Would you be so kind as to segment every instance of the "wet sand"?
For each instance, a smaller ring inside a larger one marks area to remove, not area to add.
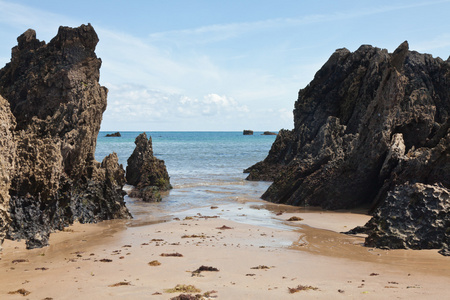
[[[241,223],[220,216],[228,210],[219,208],[203,208],[172,216],[178,219],[156,224],[140,226],[132,221],[107,221],[99,224],[73,225],[65,231],[52,234],[49,246],[41,249],[25,250],[24,243],[5,241],[0,263],[0,299],[172,299],[183,292],[169,292],[179,284],[195,286],[205,298],[232,299],[293,299],[299,297],[309,299],[445,299],[450,297],[450,258],[439,255],[436,251],[382,250],[362,247],[363,239],[337,233],[363,224],[370,218],[364,215],[346,212],[299,211],[276,215],[277,207],[267,212],[283,226],[266,227]],[[219,271],[192,272],[202,266],[213,267]],[[290,294],[289,288],[303,286],[307,289]],[[303,221],[285,221],[293,216],[301,217]],[[148,264],[155,260],[161,264],[154,267]],[[160,256],[179,254],[183,256]]]

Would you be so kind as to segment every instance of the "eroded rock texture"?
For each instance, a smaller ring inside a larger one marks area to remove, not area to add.
[[[440,252],[449,256],[448,247],[450,239],[450,190],[438,185],[427,185],[420,183],[406,184],[397,186],[393,191],[389,191],[384,203],[375,212],[373,217],[366,225],[366,231],[369,235],[365,243],[368,246],[395,248],[428,249],[442,248],[445,244],[447,249]]]
[[[95,147],[103,112],[106,108],[107,89],[99,85],[99,70],[102,62],[94,53],[98,38],[91,24],[76,28],[60,27],[57,36],[47,44],[38,40],[34,31],[30,29],[18,38],[18,46],[13,48],[11,61],[0,72],[0,93],[8,102],[16,123],[13,132],[15,143],[15,170],[9,173],[11,180],[9,189],[10,201],[9,213],[11,221],[7,235],[11,239],[26,239],[28,248],[40,247],[47,244],[49,233],[55,229],[60,229],[76,220],[83,223],[115,218],[126,218],[130,216],[123,200],[124,171],[115,154],[106,157],[101,164],[94,159]]]
[[[439,185],[446,189],[450,188],[450,62],[425,54],[409,51],[408,43],[404,42],[391,54],[385,50],[369,46],[362,46],[353,53],[345,49],[338,49],[316,74],[312,82],[299,92],[294,111],[294,127],[293,131],[281,130],[267,158],[247,170],[250,180],[271,180],[275,181],[261,198],[274,202],[298,205],[315,205],[330,209],[349,208],[369,203],[372,212],[376,208],[382,209],[382,214],[388,213],[382,206],[399,205],[399,210],[404,203],[392,200],[392,193],[398,187],[412,185],[419,183],[429,186]],[[376,238],[372,237],[373,244],[382,245]]]
[[[132,154],[127,161],[126,176],[127,183],[133,185],[134,188],[131,192],[130,196],[140,198],[147,202],[161,201],[161,196],[160,192],[171,189],[170,179],[164,161],[156,158],[153,154],[152,141],[151,137],[147,138],[146,133],[141,133],[135,140],[136,147]]]
[[[4,98],[0,96],[0,250],[1,248],[1,244],[4,239],[10,221],[9,210],[9,202],[10,198],[9,194],[9,190],[11,182],[11,175],[13,172],[15,165],[16,145],[14,140],[13,131],[15,127],[15,119],[10,110],[8,102]]]

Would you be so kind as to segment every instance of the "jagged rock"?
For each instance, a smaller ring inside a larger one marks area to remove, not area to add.
[[[106,108],[107,89],[99,85],[99,69],[102,61],[94,53],[98,38],[91,24],[76,28],[60,27],[57,36],[47,44],[36,39],[34,30],[29,29],[18,38],[18,46],[13,48],[11,61],[0,72],[0,93],[8,102],[17,124],[13,131],[16,146],[15,155],[15,170],[10,172],[11,184],[9,189],[10,201],[9,211],[11,222],[6,236],[13,239],[26,239],[28,248],[40,247],[47,244],[49,233],[56,229],[61,229],[76,220],[83,222],[95,222],[106,219],[131,217],[123,201],[124,172],[115,155],[105,158],[101,165],[94,157],[97,137],[103,112]]]
[[[312,82],[299,92],[294,111],[294,129],[290,131],[282,130],[278,135],[267,158],[246,170],[249,180],[271,180],[275,181],[261,198],[278,203],[319,206],[329,209],[349,208],[361,205],[370,205],[372,213],[398,185],[419,183],[430,185],[438,184],[450,189],[450,61],[408,50],[408,43],[404,42],[391,54],[386,50],[364,45],[353,53],[345,49],[338,49],[316,74]]]
[[[132,184],[134,188],[129,195],[133,197],[141,198],[147,202],[161,201],[161,191],[166,191],[172,188],[170,184],[170,179],[164,161],[156,158],[153,154],[152,143],[151,137],[148,138],[145,132],[138,136],[135,140],[136,147],[132,154],[127,161],[126,176],[127,183]]]
[[[116,132],[111,134],[106,134],[106,137],[121,137],[121,136],[120,132]]]
[[[265,131],[265,133],[264,131],[262,135],[277,135],[277,133],[272,132],[268,131]]]
[[[243,133],[243,135],[253,135],[253,131],[251,130],[244,130]]]
[[[375,212],[372,218],[365,226],[368,237],[365,242],[366,245],[371,247],[424,249],[434,249],[445,248],[444,252],[448,253],[450,237],[450,190],[438,185],[427,185],[420,183],[413,184],[405,184],[397,186],[393,191],[389,191],[387,196]]]

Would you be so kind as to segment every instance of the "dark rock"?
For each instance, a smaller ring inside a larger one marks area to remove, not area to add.
[[[106,137],[121,137],[121,136],[120,132],[116,132],[111,134],[106,134]]]
[[[277,135],[277,133],[272,132],[268,131],[265,131],[265,133],[264,131],[262,135]]]
[[[408,43],[404,42],[391,54],[385,50],[365,45],[353,53],[345,49],[338,49],[316,74],[312,82],[299,92],[294,111],[294,127],[292,131],[282,130],[278,135],[267,158],[246,170],[249,180],[274,180],[272,184],[261,198],[278,203],[319,206],[329,209],[349,208],[361,205],[371,205],[371,213],[399,186],[418,183],[431,186],[438,184],[450,189],[450,62],[408,50]]]
[[[243,133],[243,135],[253,135],[253,131],[251,130],[244,130]]]
[[[57,36],[47,44],[36,39],[35,32],[30,29],[18,38],[18,46],[13,48],[11,61],[0,72],[0,93],[9,103],[16,124],[11,131],[14,137],[15,146],[14,161],[16,168],[9,173],[10,181],[9,191],[10,201],[8,209],[11,221],[6,236],[13,239],[26,239],[28,248],[40,247],[47,244],[49,233],[56,229],[61,229],[77,220],[83,223],[115,218],[129,218],[130,214],[126,208],[123,198],[124,171],[115,154],[106,157],[101,164],[94,159],[95,147],[103,112],[106,108],[107,89],[98,84],[101,62],[94,51],[99,38],[90,24],[76,28],[60,27]],[[3,161],[9,155],[1,153]],[[2,135],[0,145],[5,140]]]
[[[135,140],[136,147],[132,154],[127,161],[126,176],[127,183],[132,185],[135,187],[128,196],[141,198],[145,201],[150,202],[162,200],[160,192],[171,189],[170,180],[164,161],[156,158],[153,153],[151,136],[147,139],[146,133],[142,133]]]
[[[407,183],[396,187],[393,191],[389,191],[387,196],[374,213],[373,218],[365,225],[367,236],[365,243],[368,246],[373,247],[422,249],[437,249],[445,247],[444,253],[448,253],[448,249],[450,238],[450,190],[438,185],[426,185],[421,183],[409,184]]]

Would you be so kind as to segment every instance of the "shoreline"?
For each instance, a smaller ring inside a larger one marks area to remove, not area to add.
[[[25,250],[23,243],[7,241],[0,256],[0,294],[2,299],[24,299],[21,294],[7,294],[22,289],[30,292],[28,299],[82,299],[98,297],[144,299],[169,299],[180,294],[165,292],[179,284],[193,285],[202,291],[198,294],[214,291],[210,296],[215,296],[219,299],[292,299],[296,297],[319,299],[339,298],[370,299],[390,298],[407,299],[442,298],[449,295],[450,261],[433,250],[384,250],[361,247],[363,237],[356,237],[339,234],[340,228],[350,227],[363,221],[367,216],[345,212],[288,212],[276,217],[293,229],[265,227],[231,221],[219,216],[221,205],[216,209],[209,209],[209,215],[204,214],[205,208],[198,209],[199,213],[179,213],[176,220],[149,225],[135,226],[123,220],[106,221],[96,224],[74,224],[64,231],[51,234],[50,246],[39,249]],[[216,267],[219,272],[201,272],[202,277],[192,276],[192,272],[202,266]],[[288,288],[293,288],[302,285],[318,288],[290,294]],[[284,221],[293,216],[301,217],[304,221],[292,222]],[[183,257],[161,257],[163,253],[169,254],[180,253]],[[155,259],[162,264],[154,267],[147,264]],[[266,265],[269,269],[251,269]],[[323,228],[309,227],[321,224]],[[14,259],[26,261],[13,263]]]

